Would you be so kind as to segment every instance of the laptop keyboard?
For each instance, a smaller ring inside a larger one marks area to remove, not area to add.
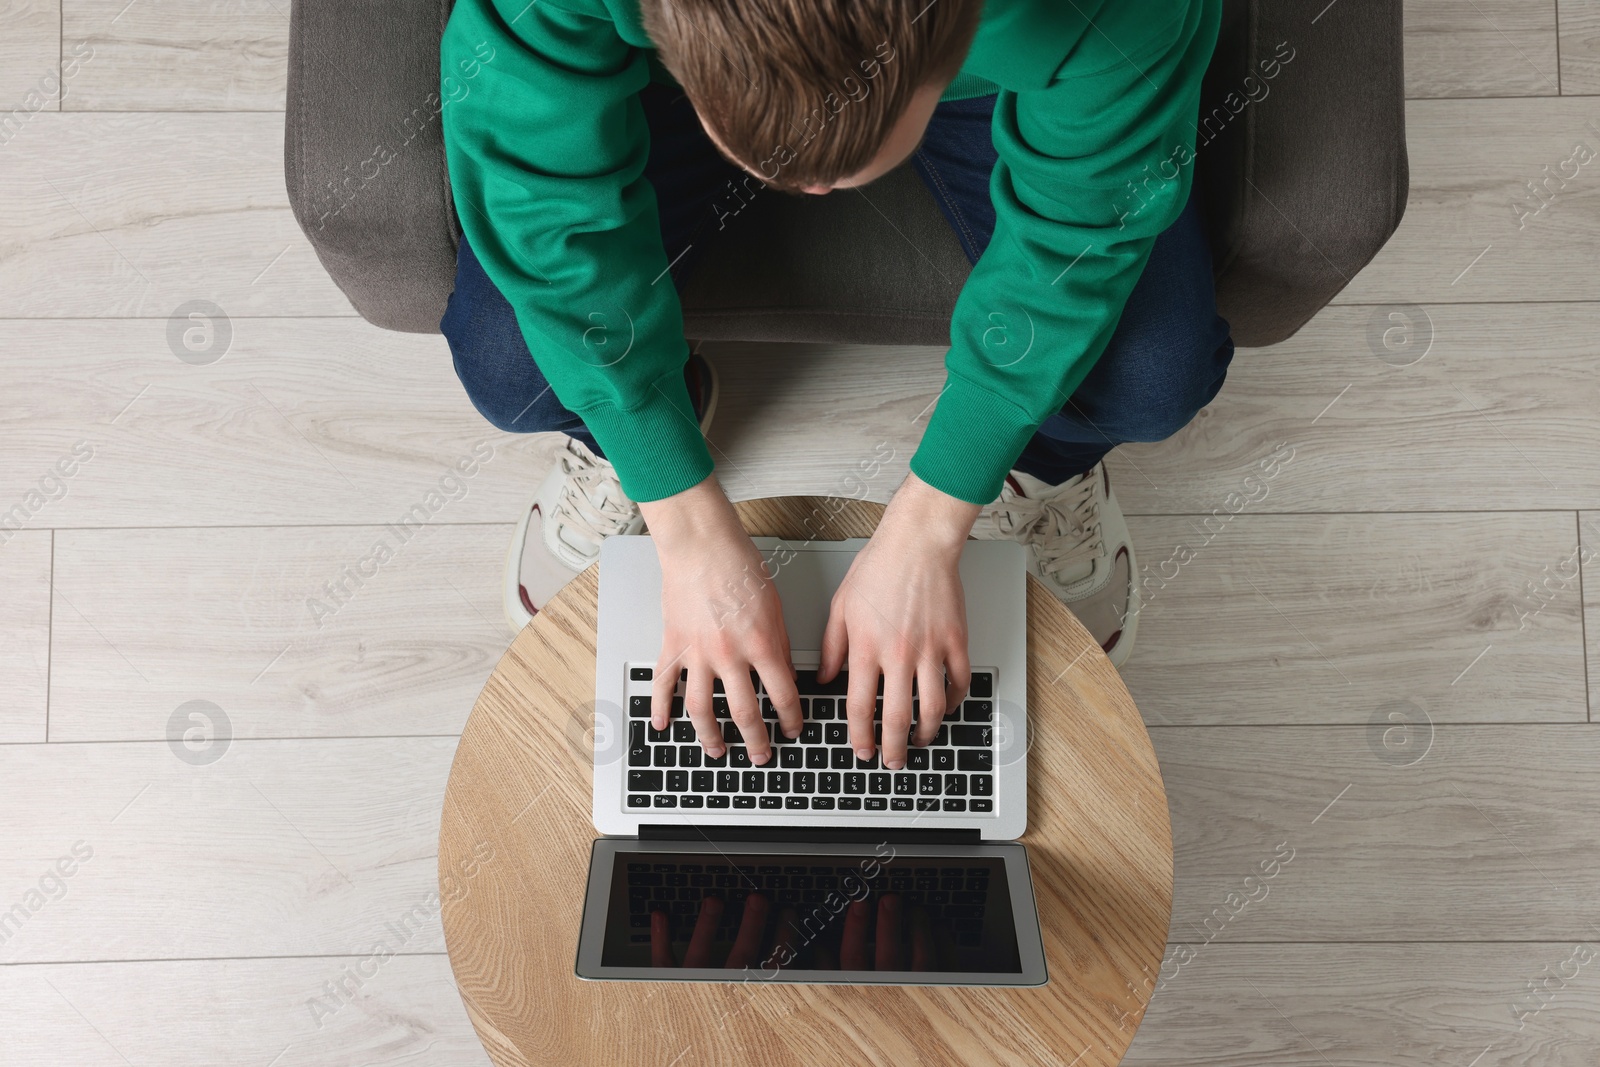
[[[825,684],[817,683],[815,670],[797,671],[804,724],[800,738],[786,738],[778,727],[776,710],[752,672],[773,759],[760,768],[752,764],[738,726],[732,721],[720,678],[714,685],[713,710],[729,748],[722,757],[710,758],[698,742],[695,727],[683,712],[684,677],[680,676],[668,728],[659,732],[650,725],[651,695],[633,695],[628,698],[628,744],[625,805],[627,809],[690,809],[993,813],[995,753],[992,672],[974,671],[967,700],[945,717],[933,742],[925,748],[908,747],[906,767],[894,772],[882,766],[881,751],[870,760],[859,760],[849,742],[845,700],[848,671]],[[882,682],[880,677],[875,730],[876,742],[882,743]],[[652,668],[632,667],[629,682],[650,682]]]
[[[922,908],[932,921],[945,920],[956,944],[964,947],[979,946],[990,889],[990,868],[903,863],[886,866],[876,878],[862,879],[860,865],[769,864],[628,862],[627,871],[631,942],[649,942],[650,913],[665,912],[676,940],[687,940],[706,896],[715,895],[735,905],[753,893],[763,893],[782,907],[821,903],[855,881],[864,881],[874,899],[888,893],[901,894],[909,908]],[[730,942],[736,933],[741,913],[737,907],[728,907],[720,917],[715,939]]]

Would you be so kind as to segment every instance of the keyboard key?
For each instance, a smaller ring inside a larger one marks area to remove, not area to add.
[[[810,807],[810,798],[806,796],[789,795],[785,799],[785,809],[805,809]]]
[[[951,733],[951,744],[958,747],[992,747],[992,727],[985,725],[959,725],[952,728]]]
[[[672,741],[681,744],[693,743],[696,739],[696,733],[694,723],[685,719],[672,722]]]
[[[855,766],[856,770],[876,770],[879,765],[879,754],[875,751],[872,757],[866,760],[856,759]]]
[[[768,792],[775,793],[788,793],[790,788],[790,773],[785,771],[768,771],[767,776],[767,782]]]
[[[841,786],[841,778],[838,772],[826,772],[819,775],[818,791],[827,794],[836,794],[840,792]]]
[[[849,748],[835,748],[831,750],[830,765],[834,770],[848,770],[855,765],[855,756]]]
[[[814,772],[804,771],[793,774],[793,788],[796,793],[812,793],[816,791],[816,776]]]
[[[725,689],[723,681],[719,676],[713,680],[713,694],[720,694],[725,693]]]
[[[774,722],[768,729],[773,745],[779,745],[798,744],[799,738],[790,738],[785,735],[779,725]]]
[[[783,798],[779,796],[764,795],[758,798],[761,809],[770,809],[781,808],[783,803]]]
[[[932,768],[937,771],[950,771],[955,769],[955,752],[948,748],[932,749]]]
[[[939,810],[940,804],[940,799],[933,797],[919,797],[917,800],[917,811],[935,811]]]
[[[671,767],[676,765],[676,748],[669,744],[656,745],[653,751],[654,759],[654,765],[658,767]]]
[[[704,806],[704,798],[697,795],[690,794],[680,798],[680,806],[684,808],[699,808]]]
[[[630,723],[630,727],[639,727],[636,731],[630,730],[631,737],[627,764],[631,767],[645,767],[651,765],[652,755],[649,747],[644,741],[644,724],[640,722]]]
[[[695,771],[691,773],[691,789],[697,793],[710,793],[714,787],[714,774],[710,771]]]
[[[727,766],[728,758],[726,751],[722,755],[715,757],[708,755],[703,756],[703,765],[710,768],[721,768]]]
[[[729,747],[728,755],[729,765],[736,768],[748,768],[752,766],[747,748],[738,745]]]
[[[765,791],[765,772],[759,771],[745,771],[742,776],[742,783],[743,791],[747,793],[760,793]]]
[[[858,795],[866,793],[866,774],[859,772],[852,772],[844,774],[843,781],[845,792]]]
[[[737,726],[731,721],[721,723],[721,734],[724,742],[731,745],[740,741],[741,739]]]
[[[711,795],[705,798],[707,808],[722,808],[724,809],[729,807],[730,797],[723,795]]]
[[[647,728],[647,740],[653,744],[665,743],[671,740],[671,728],[663,730],[657,730],[652,726]]]
[[[830,796],[818,796],[811,798],[811,805],[814,810],[832,810],[835,806],[835,799]]]
[[[653,669],[649,667],[634,667],[630,669],[630,680],[635,681],[647,681],[653,679]]]
[[[896,773],[894,777],[894,792],[898,795],[914,795],[917,791],[917,779],[915,774],[907,773]]]
[[[629,770],[627,781],[629,791],[660,791],[663,787],[664,775],[662,771],[656,770]]]
[[[767,720],[777,720],[777,711],[775,706],[771,703],[770,699],[763,697],[760,701],[762,717]]]
[[[913,810],[913,798],[909,797],[894,797],[891,801],[892,809],[896,811],[909,811]]]
[[[798,740],[803,744],[810,745],[822,744],[822,724],[814,722],[808,722],[803,725],[801,734]]]
[[[988,698],[993,696],[992,684],[994,676],[987,672],[974,672],[971,676],[969,695],[975,698]]]
[[[669,808],[676,807],[678,798],[670,794],[657,794],[654,798],[654,806],[657,808]]]
[[[825,724],[824,739],[826,744],[832,746],[841,746],[848,745],[849,739],[848,723],[835,722]]]
[[[723,696],[714,696],[712,700],[712,706],[713,714],[716,718],[723,719],[728,719],[731,714],[727,699]]]
[[[671,770],[666,772],[667,789],[671,792],[685,792],[688,788],[688,772],[683,770]]]
[[[926,773],[919,776],[919,794],[925,796],[939,795],[942,788],[942,774]]]
[[[835,719],[835,699],[826,697],[818,697],[811,700],[811,710],[808,718],[819,721]]]
[[[778,765],[786,769],[797,769],[804,766],[804,750],[793,746],[788,746],[778,750],[779,763]]]
[[[732,798],[734,808],[740,808],[747,809],[756,807],[756,797],[747,795],[739,795]]]
[[[839,797],[837,803],[839,810],[860,810],[862,805],[862,798],[850,796]]]
[[[942,802],[944,811],[950,811],[957,812],[966,810],[967,803],[966,799],[946,797]]]
[[[629,807],[648,807],[651,803],[651,799],[649,795],[641,794],[628,795],[627,802]]]
[[[989,799],[975,798],[970,801],[970,810],[974,812],[987,812],[992,811],[993,805],[993,801]]]
[[[826,748],[820,747],[813,747],[805,750],[805,766],[810,769],[815,770],[825,769],[829,766],[830,751]]]
[[[971,783],[973,796],[992,796],[993,784],[992,776],[985,774],[972,775]]]
[[[864,798],[863,803],[865,810],[872,811],[881,811],[886,809],[887,805],[887,798],[874,796]]]
[[[967,791],[967,776],[963,774],[953,774],[945,776],[945,795],[964,795]]]
[[[988,772],[993,770],[993,749],[960,749],[958,753],[957,765],[959,770]]]
[[[730,771],[720,771],[715,773],[716,787],[722,793],[733,793],[739,791],[739,782],[740,776],[738,772]]]
[[[698,744],[692,744],[679,749],[678,760],[679,766],[686,767],[700,767],[703,751]]]
[[[907,770],[928,770],[931,765],[931,754],[926,748],[912,748],[907,755]]]
[[[670,713],[668,718],[674,718],[684,716],[684,705],[682,696],[674,696]]]
[[[798,670],[796,674],[796,683],[800,692],[833,696],[845,696],[848,691],[848,671],[841,670],[830,682],[825,684],[817,682],[817,672],[813,670]]]
[[[891,793],[891,776],[887,773],[880,772],[869,775],[870,787],[870,793],[877,795],[885,795]]]
[[[988,700],[968,700],[963,703],[963,709],[962,722],[967,723],[986,723],[991,721],[993,712],[992,702]]]
[[[648,718],[651,711],[651,702],[650,697],[637,695],[630,697],[629,710],[630,718]]]

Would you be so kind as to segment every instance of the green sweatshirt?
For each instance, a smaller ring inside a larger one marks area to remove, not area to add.
[[[1103,352],[1158,234],[1178,217],[1190,190],[1200,84],[1217,38],[1222,0],[988,0],[971,51],[945,99],[998,92],[991,133],[999,156],[990,187],[997,218],[993,239],[968,278],[954,309],[946,381],[910,467],[930,485],[970,503],[989,503],[1035,429],[1063,405]],[[687,356],[680,304],[667,271],[653,188],[643,174],[649,135],[637,94],[650,80],[669,81],[641,24],[636,0],[457,0],[442,41],[442,116],[452,188],[462,227],[488,274],[512,304],[528,345],[561,402],[584,419],[635,501],[657,500],[698,484],[714,467],[691,410],[681,370]]]

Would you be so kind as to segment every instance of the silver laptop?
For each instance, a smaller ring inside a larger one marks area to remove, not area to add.
[[[757,537],[781,598],[804,715],[803,735],[791,741],[776,729],[776,711],[756,685],[773,759],[753,767],[718,686],[713,706],[729,748],[717,760],[706,756],[682,707],[683,679],[679,677],[669,728],[657,732],[649,723],[655,667],[661,652],[660,566],[651,537],[608,538],[600,554],[593,793],[593,824],[604,835],[594,848],[576,969],[582,978],[1037,986],[1047,979],[1025,850],[1014,842],[1027,827],[1026,586],[1024,549],[1012,541],[968,541],[960,563],[968,620],[972,686],[929,747],[908,749],[907,766],[897,771],[858,758],[848,742],[845,671],[824,685],[815,680],[829,603],[864,540],[795,544]]]

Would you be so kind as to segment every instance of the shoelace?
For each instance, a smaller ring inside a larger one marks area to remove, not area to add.
[[[599,465],[569,450],[559,457],[567,479],[551,519],[556,525],[556,539],[583,559],[585,564],[597,557],[601,543],[606,537],[622,532],[634,518],[633,505],[624,494],[614,470],[609,464]],[[573,539],[564,535],[570,532],[582,542],[575,544]]]
[[[995,524],[1004,533],[1036,548],[1041,569],[1054,577],[1071,567],[1093,562],[1105,554],[1097,506],[1094,501],[1097,473],[1079,479],[1078,484],[1055,496],[1039,499],[1013,496],[994,505]]]

